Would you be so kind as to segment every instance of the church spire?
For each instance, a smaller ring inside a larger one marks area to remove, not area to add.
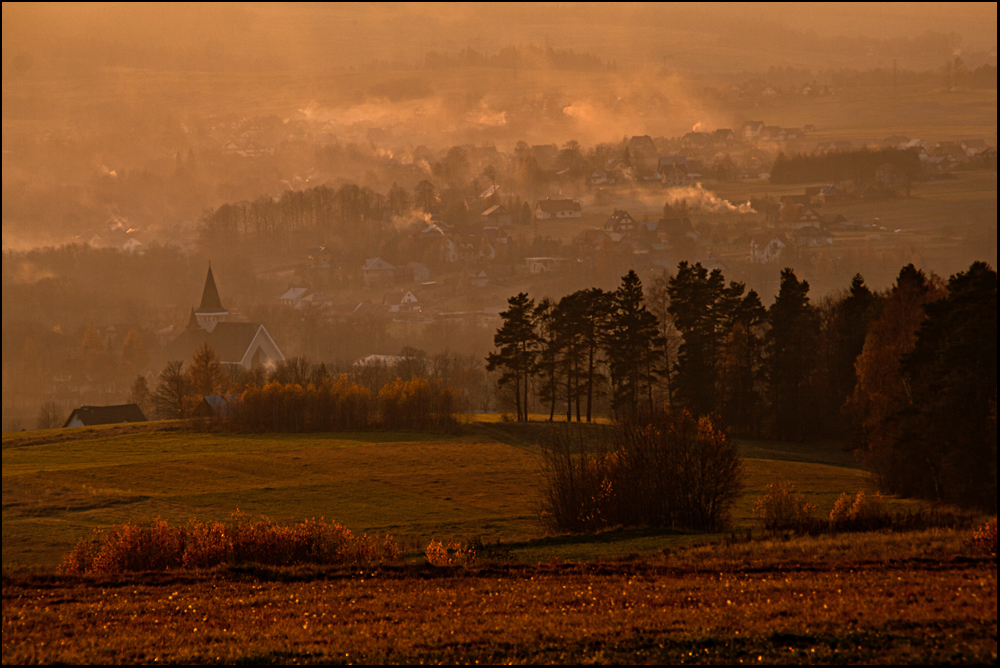
[[[198,308],[194,313],[200,326],[207,331],[212,332],[217,323],[225,321],[228,315],[228,310],[222,306],[210,264],[209,266],[201,302]]]
[[[196,312],[198,315],[217,314],[226,314],[229,312],[222,306],[210,264],[208,270],[201,303]]]

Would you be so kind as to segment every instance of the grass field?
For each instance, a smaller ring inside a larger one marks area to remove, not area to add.
[[[320,516],[343,523],[356,532],[393,534],[408,553],[419,553],[430,540],[482,538],[513,543],[517,557],[529,563],[552,556],[567,559],[611,557],[623,553],[644,553],[703,540],[702,536],[676,532],[620,531],[596,540],[547,540],[538,503],[543,458],[534,443],[545,439],[547,426],[481,422],[467,424],[455,435],[403,434],[372,432],[362,434],[240,435],[178,430],[121,431],[120,427],[5,434],[3,444],[3,566],[54,567],[76,541],[89,535],[94,528],[141,518],[161,517],[181,524],[189,519],[222,520],[237,510],[287,523]],[[785,480],[795,483],[823,513],[828,513],[839,494],[867,489],[867,476],[837,443],[805,446],[765,442],[742,442],[746,488],[733,510],[736,529],[752,528],[752,506],[770,481]]]
[[[751,505],[770,481],[789,480],[826,514],[839,494],[867,488],[867,476],[838,443],[790,444],[767,441],[741,441],[746,487],[735,508],[733,532],[715,535],[646,529],[615,530],[595,535],[550,535],[540,523],[537,502],[542,462],[537,445],[557,425],[507,423],[487,420],[466,423],[456,434],[239,435],[201,432],[169,423],[11,434],[3,439],[3,663],[63,663],[257,662],[270,663],[581,662],[759,663],[996,662],[996,559],[970,550],[968,529],[936,528],[917,531],[828,534],[812,536],[763,535],[751,519]],[[338,520],[356,532],[389,532],[399,538],[405,553],[401,563],[378,566],[274,568],[230,565],[202,571],[77,576],[52,574],[52,568],[73,543],[96,527],[157,516],[171,520],[224,519],[235,509],[290,522],[317,515]],[[466,567],[432,567],[421,556],[428,541],[477,536],[504,541],[510,557],[480,560]],[[926,506],[892,499],[895,510]]]

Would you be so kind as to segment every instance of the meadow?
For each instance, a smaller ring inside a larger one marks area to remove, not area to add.
[[[286,523],[319,516],[340,522],[356,533],[392,534],[408,551],[420,553],[430,540],[499,540],[516,545],[515,555],[528,562],[553,557],[564,559],[609,556],[619,552],[642,554],[704,538],[676,532],[633,535],[628,532],[609,542],[552,544],[545,535],[538,504],[543,459],[536,443],[546,438],[546,424],[528,430],[519,425],[486,422],[467,424],[454,434],[372,432],[355,434],[228,434],[179,429],[165,422],[166,429],[120,433],[113,427],[35,432],[3,435],[3,566],[54,567],[76,542],[97,528],[139,518],[162,518],[178,524],[190,519],[223,520],[236,510]],[[835,443],[807,448],[772,442],[743,442],[747,486],[734,511],[734,529],[752,528],[752,504],[772,479],[795,481],[822,513],[828,513],[839,494],[866,489],[866,473]]]
[[[969,527],[813,535],[765,534],[752,518],[753,503],[774,480],[791,481],[824,516],[841,493],[867,489],[867,475],[840,443],[800,444],[742,440],[746,484],[729,531],[713,535],[650,529],[620,529],[593,535],[548,535],[538,515],[543,462],[537,444],[562,425],[516,424],[485,420],[463,425],[452,434],[370,432],[365,434],[249,435],[214,433],[172,423],[6,434],[3,439],[3,662],[116,662],[410,663],[419,662],[979,662],[996,660],[996,558],[969,549]],[[288,523],[325,515],[358,533],[393,533],[404,550],[400,563],[371,566],[221,566],[213,569],[105,575],[57,575],[53,568],[73,544],[97,527],[159,516],[175,523],[226,518],[234,509]],[[503,548],[460,566],[434,566],[422,554],[429,540],[467,541],[476,535]],[[890,499],[893,511],[934,511],[924,504]]]

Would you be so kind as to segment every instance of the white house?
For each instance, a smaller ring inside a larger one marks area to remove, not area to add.
[[[383,303],[388,309],[389,313],[406,313],[415,312],[420,310],[420,305],[419,300],[413,292],[409,290],[400,290],[385,295],[383,299]]]
[[[564,199],[554,200],[547,198],[544,200],[540,200],[536,203],[535,212],[535,217],[539,220],[577,218],[582,217],[582,206],[578,201],[570,199]]]

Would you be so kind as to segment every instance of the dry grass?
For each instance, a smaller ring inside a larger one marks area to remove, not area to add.
[[[739,663],[996,662],[996,560],[968,557],[959,532],[931,531],[910,535],[859,535],[695,548],[644,562],[493,567],[477,570],[425,567],[288,571],[232,570],[97,579],[68,577],[5,579],[3,587],[3,662],[281,662],[415,663],[420,662],[590,662]]]

